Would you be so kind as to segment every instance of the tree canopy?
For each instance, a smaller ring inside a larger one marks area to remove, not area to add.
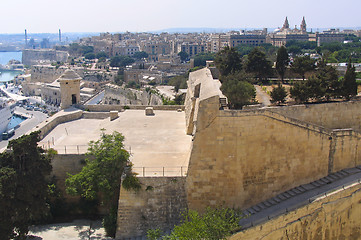
[[[307,56],[303,56],[295,57],[294,60],[291,64],[291,70],[296,73],[300,75],[303,79],[304,81],[305,77],[305,74],[310,71],[314,70],[316,68],[315,61],[314,59],[311,59],[309,55],[305,55]]]
[[[124,67],[135,62],[134,59],[128,56],[115,56],[110,59],[110,66],[113,67]]]
[[[136,52],[131,56],[137,60],[139,60],[143,58],[148,58],[148,54],[145,52],[143,51],[139,51],[141,52]]]
[[[147,238],[151,240],[163,239],[164,240],[168,239],[171,240],[182,239],[187,240],[185,239],[201,240],[205,239],[210,240],[214,240],[225,239],[226,237],[231,235],[233,231],[240,230],[239,221],[244,217],[238,211],[228,208],[207,208],[204,214],[200,214],[197,212],[192,210],[188,210],[183,216],[183,220],[181,224],[175,226],[170,235],[166,235],[161,238],[162,232],[158,229],[152,229],[147,232]]]
[[[102,133],[100,140],[96,141],[90,141],[86,159],[85,161],[85,165],[79,173],[74,175],[70,175],[66,180],[67,192],[73,195],[79,195],[84,198],[90,200],[98,198],[99,194],[102,196],[102,204],[109,210],[109,214],[106,218],[105,222],[110,221],[110,225],[104,226],[108,235],[114,237],[115,233],[116,215],[115,213],[117,210],[122,174],[127,178],[134,179],[134,176],[131,171],[131,164],[129,160],[129,153],[124,148],[124,136],[116,131],[111,134]],[[134,188],[140,187],[136,185]],[[137,182],[137,179],[133,181]],[[111,219],[109,220],[109,215]]]
[[[348,100],[352,97],[357,95],[357,90],[356,75],[355,68],[352,63],[351,58],[349,58],[349,59],[346,72],[343,81],[343,88],[342,95]]]
[[[281,77],[281,81],[283,82],[285,73],[290,61],[287,50],[284,46],[281,46],[278,50],[277,54],[276,65],[276,70],[280,77]]]
[[[242,65],[240,55],[236,49],[235,48],[231,48],[227,46],[222,50],[218,52],[214,60],[215,63],[220,72],[221,75],[226,76],[241,70],[242,69]]]
[[[182,62],[183,62],[187,60],[189,56],[189,54],[183,51],[182,51],[178,53],[178,57],[179,55]]]
[[[245,105],[251,103],[254,99],[256,95],[256,91],[254,87],[251,83],[252,79],[250,76],[243,72],[237,72],[237,73],[225,76],[222,76],[222,83],[221,90],[223,94],[227,96],[229,102],[229,106],[236,109],[241,108]]]
[[[265,79],[272,74],[272,67],[271,63],[266,57],[265,52],[261,51],[260,47],[256,47],[249,53],[247,59],[245,68],[246,72],[253,73],[257,79],[258,78],[261,81]]]
[[[48,197],[48,184],[47,179],[52,169],[50,161],[53,155],[52,151],[46,152],[41,148],[37,146],[40,132],[34,132],[29,135],[25,135],[8,143],[8,149],[11,151],[0,153],[0,236],[4,239],[18,238],[19,239],[25,239],[31,224],[44,218],[48,213],[47,199]]]
[[[201,54],[197,54],[194,58],[194,65],[195,67],[200,66],[206,66],[206,61],[213,60],[214,60],[215,56],[215,54],[213,53],[199,53]]]

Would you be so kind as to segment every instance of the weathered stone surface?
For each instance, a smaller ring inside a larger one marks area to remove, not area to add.
[[[311,203],[305,206],[275,218],[257,226],[248,229],[242,232],[236,234],[229,238],[231,240],[245,239],[249,240],[264,239],[262,240],[285,239],[300,239],[304,240],[329,239],[350,239],[352,240],[361,239],[361,229],[360,225],[361,217],[361,185],[357,184],[347,189],[334,192],[326,197],[322,197]]]
[[[146,230],[151,229],[159,228],[164,231],[168,230],[180,222],[182,213],[187,207],[185,189],[185,177],[141,177],[140,180],[142,185],[142,189],[136,192],[132,191],[127,191],[121,188],[118,211],[117,233],[116,238],[120,239],[129,237],[142,236],[146,235]]]

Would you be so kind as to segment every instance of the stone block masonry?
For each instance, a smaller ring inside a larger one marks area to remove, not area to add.
[[[221,205],[244,209],[299,185],[305,184],[326,176],[330,173],[357,166],[361,164],[361,154],[360,150],[361,136],[359,132],[361,115],[361,102],[353,102],[318,104],[248,110],[222,110],[220,104],[220,98],[223,98],[215,79],[210,76],[206,68],[190,74],[185,106],[186,112],[187,133],[193,135],[192,147],[186,184],[188,207],[202,212],[206,207]],[[214,90],[208,90],[213,86]]]
[[[236,240],[245,239],[249,240],[298,239],[306,240],[325,239],[342,239],[355,240],[360,239],[361,233],[361,229],[360,225],[361,219],[361,185],[359,183],[348,186],[342,189],[318,198],[314,201],[307,205],[271,220],[236,234],[229,239]]]
[[[143,189],[136,191],[128,191],[122,188],[121,188],[119,200],[118,213],[117,232],[116,239],[126,239],[130,237],[145,236],[148,229],[160,228],[164,231],[168,231],[180,222],[182,212],[187,208],[185,186],[185,177],[139,177]]]

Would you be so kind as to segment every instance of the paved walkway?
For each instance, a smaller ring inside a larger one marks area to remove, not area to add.
[[[359,167],[342,170],[315,181],[308,184],[301,185],[278,195],[274,197],[249,208],[242,212],[249,217],[245,218],[240,221],[240,225],[245,229],[260,224],[278,216],[306,205],[317,199],[319,197],[344,187],[354,183],[360,184],[361,178],[361,166],[357,166]]]
[[[31,227],[30,230],[28,240],[88,240],[96,240],[113,239],[111,238],[105,237],[105,232],[101,224],[101,221],[81,220],[76,220],[70,223],[64,223],[54,224],[35,226]]]
[[[261,104],[264,106],[268,106],[271,105],[270,99],[271,99],[269,95],[263,91],[261,87],[258,85],[254,85],[256,89],[256,98],[259,102]]]

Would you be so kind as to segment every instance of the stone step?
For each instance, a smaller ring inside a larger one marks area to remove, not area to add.
[[[253,215],[252,214],[250,211],[247,210],[249,209],[247,209],[242,212],[245,216]]]
[[[265,202],[262,202],[256,205],[262,209],[262,210],[268,208],[264,203]]]
[[[276,196],[276,197],[273,198],[274,201],[278,203],[282,202],[282,198],[281,200],[280,198]]]
[[[256,205],[252,207],[251,208],[257,212],[259,212],[263,209]]]
[[[339,179],[338,177],[329,175],[324,178],[326,179],[330,182],[334,182],[332,181]]]
[[[298,194],[294,192],[292,188],[291,190],[289,190],[285,193],[287,193],[292,196],[292,197],[297,195]]]
[[[350,168],[352,169],[348,169],[342,170],[349,174],[355,174],[360,172],[361,171],[357,168]]]
[[[300,184],[299,189],[302,189],[302,192],[308,191],[307,190],[302,184],[301,186]]]
[[[314,181],[321,186],[325,185],[327,183],[321,180],[323,179],[319,179],[319,180]]]
[[[337,173],[339,173],[343,175],[344,177],[349,175],[346,171],[342,170]]]
[[[285,191],[282,195],[288,199],[292,197],[292,195],[291,195],[286,192]]]
[[[273,205],[270,201],[266,200],[268,201],[264,201],[263,204],[268,207],[270,207],[274,205],[274,203]]]
[[[321,184],[318,184],[317,182],[314,182],[310,183],[310,184],[318,188],[319,186],[320,188]]]
[[[291,191],[295,192],[297,195],[303,192],[299,190],[298,191],[297,187],[291,190]]]
[[[337,177],[337,179],[343,178],[345,176],[337,172],[335,173],[333,173],[329,175],[330,177],[335,178]]]
[[[258,212],[256,211],[251,207],[252,208],[248,208],[247,211],[251,213],[252,216],[254,214]]]
[[[282,195],[284,194],[280,194],[276,196],[278,197],[283,201],[289,199],[286,197]]]

